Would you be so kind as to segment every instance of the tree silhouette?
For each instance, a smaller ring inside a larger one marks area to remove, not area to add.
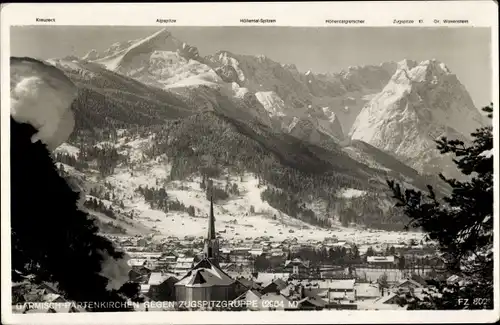
[[[378,278],[377,283],[378,283],[380,292],[383,294],[385,293],[385,290],[389,288],[388,279],[388,277],[386,273],[384,273]]]
[[[116,250],[111,242],[98,234],[98,229],[91,218],[77,207],[78,193],[74,192],[63,178],[58,174],[58,170],[51,158],[46,146],[40,142],[32,143],[30,138],[36,131],[31,125],[18,123],[11,118],[11,204],[12,282],[19,281],[23,276],[34,275],[34,282],[45,281],[55,283],[66,299],[78,302],[96,302],[88,309],[92,311],[111,311],[130,310],[124,303],[128,297],[135,295],[133,286],[127,286],[126,290],[107,290],[108,279],[100,274],[102,270],[101,264],[103,259],[101,251],[116,259],[121,258],[124,254]],[[114,307],[107,302],[115,302]]]
[[[459,285],[448,285],[442,282],[434,283],[443,295],[439,298],[430,295],[422,302],[413,304],[412,308],[427,309],[481,309],[493,307],[493,143],[492,126],[479,128],[472,135],[472,144],[466,145],[463,141],[443,139],[437,141],[437,146],[441,153],[451,153],[455,156],[454,163],[468,179],[462,181],[447,178],[440,174],[440,178],[451,187],[451,195],[439,199],[432,187],[428,185],[428,192],[425,196],[421,192],[410,189],[403,190],[401,186],[393,181],[388,180],[388,185],[392,190],[398,205],[411,220],[412,224],[426,231],[430,239],[439,243],[439,248],[444,254],[447,270],[452,274],[458,275],[464,281]],[[482,109],[492,118],[493,104]],[[476,298],[482,298],[479,304],[473,303]]]

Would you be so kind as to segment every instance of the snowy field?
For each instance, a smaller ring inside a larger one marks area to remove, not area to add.
[[[130,166],[118,166],[113,174],[100,181],[96,175],[87,178],[88,182],[102,183],[107,182],[111,184],[118,199],[123,201],[125,207],[124,212],[134,211],[134,221],[156,232],[160,236],[174,236],[181,238],[188,236],[206,236],[210,202],[206,199],[205,190],[200,187],[201,179],[197,176],[184,181],[168,181],[171,167],[165,156],[145,161],[141,157],[141,151],[150,145],[150,139],[134,139],[127,143],[120,140],[116,145],[120,153],[129,155],[130,161],[135,162]],[[337,236],[338,240],[356,243],[362,252],[370,246],[381,249],[384,244],[408,243],[410,239],[420,241],[423,237],[422,233],[406,232],[390,232],[386,231],[343,227],[339,224],[329,229],[313,226],[291,217],[273,208],[266,202],[261,200],[261,192],[265,190],[264,186],[259,187],[257,178],[251,174],[246,174],[242,177],[230,177],[231,184],[237,184],[240,195],[232,195],[229,199],[215,203],[214,208],[217,232],[226,240],[242,240],[264,236],[268,236],[273,241],[296,238],[300,242],[323,241],[325,237]],[[134,191],[140,186],[157,187],[165,185],[170,200],[176,199],[187,207],[191,206],[195,207],[195,217],[190,216],[185,212],[174,211],[166,213],[152,209],[140,194]],[[353,189],[347,189],[338,194],[345,197],[363,196],[364,192]],[[65,143],[59,150],[75,153],[77,149]],[[319,214],[324,204],[319,203],[309,205]],[[214,184],[224,188],[226,176],[223,180],[214,180]]]

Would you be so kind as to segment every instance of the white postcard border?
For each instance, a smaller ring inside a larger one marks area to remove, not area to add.
[[[275,323],[288,324],[311,323],[442,323],[493,322],[499,319],[499,262],[498,258],[499,232],[494,233],[495,252],[494,269],[494,280],[496,285],[494,310],[466,311],[365,311],[225,312],[155,312],[107,313],[39,314],[13,314],[11,309],[10,252],[10,144],[9,135],[10,131],[9,114],[10,97],[5,95],[10,92],[9,58],[10,42],[9,26],[20,25],[75,25],[170,26],[278,26],[346,28],[381,26],[399,28],[424,27],[492,27],[492,70],[493,103],[498,112],[499,99],[498,64],[498,5],[493,1],[402,2],[318,2],[298,3],[158,3],[122,4],[113,3],[31,4],[8,4],[2,6],[1,15],[1,106],[1,199],[2,289],[2,324],[90,324],[134,324],[138,323],[159,324],[171,323],[178,324],[216,324]],[[499,177],[497,168],[494,177],[494,195],[495,199],[494,214],[494,229],[499,229]],[[363,24],[326,24],[327,19],[344,20],[364,20]],[[499,139],[497,135],[494,139],[494,165],[498,167]],[[269,19],[277,22],[242,23],[239,19]],[[156,23],[159,18],[176,19],[177,23],[169,24]],[[417,20],[416,24],[395,24],[394,19],[405,20]],[[445,20],[468,20],[469,24],[441,23]],[[55,23],[37,22],[35,18],[55,18]],[[498,120],[496,112],[493,122],[495,135],[498,133]]]

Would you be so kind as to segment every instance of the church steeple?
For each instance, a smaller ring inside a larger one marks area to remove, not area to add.
[[[215,222],[213,206],[213,199],[214,198],[210,197],[210,212],[209,217],[208,234],[207,238],[208,240],[212,240],[216,239],[215,230]]]
[[[209,219],[208,232],[204,247],[204,256],[212,262],[218,266],[219,260],[219,245],[218,241],[216,237],[215,226],[215,220],[213,206],[213,199],[211,196],[210,201],[210,210]]]

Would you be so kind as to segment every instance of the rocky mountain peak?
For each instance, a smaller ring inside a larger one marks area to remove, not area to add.
[[[467,139],[474,130],[483,125],[483,118],[475,107],[467,91],[457,78],[443,63],[436,60],[426,60],[419,63],[412,60],[403,60],[398,62],[396,71],[382,91],[371,99],[357,117],[350,131],[351,138],[364,141],[378,148],[395,155],[419,171],[429,172],[438,170],[445,165],[449,166],[450,162],[444,162],[440,159],[441,155],[436,149],[435,140],[444,136],[451,138]]]

